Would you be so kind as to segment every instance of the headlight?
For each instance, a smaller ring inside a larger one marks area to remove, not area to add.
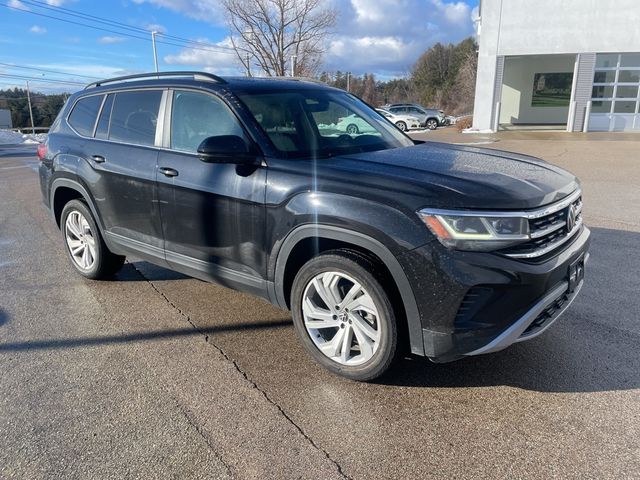
[[[529,240],[529,226],[527,218],[485,214],[480,214],[471,212],[439,211],[426,209],[418,212],[423,221],[442,244],[448,248],[463,250],[482,251],[491,251],[500,249]]]

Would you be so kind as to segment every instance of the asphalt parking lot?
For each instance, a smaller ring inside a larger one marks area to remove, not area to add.
[[[113,281],[90,282],[75,274],[64,253],[59,232],[42,206],[33,147],[0,146],[0,469],[0,478],[356,478],[636,478],[640,476],[640,143],[640,136],[544,134],[461,135],[451,130],[418,134],[421,138],[466,143],[538,155],[579,175],[583,181],[586,221],[594,233],[586,285],[571,309],[545,335],[494,354],[438,366],[417,358],[403,359],[383,382],[362,385],[335,377],[314,364],[297,343],[288,313],[253,298],[132,259]]]

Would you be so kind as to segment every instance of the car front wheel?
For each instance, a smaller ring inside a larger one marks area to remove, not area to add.
[[[365,381],[377,378],[389,368],[395,358],[397,347],[397,329],[395,315],[388,296],[383,287],[383,283],[379,268],[364,255],[346,250],[336,250],[316,257],[306,263],[296,275],[291,292],[292,312],[296,331],[305,348],[316,361],[332,372],[354,380]]]
[[[438,123],[437,120],[433,119],[428,119],[426,123],[426,127],[430,130],[434,130],[438,127]]]
[[[357,125],[353,124],[349,124],[346,129],[346,132],[351,135],[355,135],[359,133],[359,129]]]
[[[407,125],[406,123],[402,121],[397,121],[395,125],[403,132],[407,130]]]

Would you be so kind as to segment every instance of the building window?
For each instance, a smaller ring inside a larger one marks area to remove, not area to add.
[[[621,54],[597,54],[592,92],[592,105],[590,123],[590,128],[601,130],[617,130],[621,124],[624,129],[640,129],[640,117],[639,113],[640,99],[640,53],[625,53]]]

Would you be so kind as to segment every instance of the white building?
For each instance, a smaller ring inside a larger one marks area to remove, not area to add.
[[[478,24],[479,55],[473,127],[482,131],[516,128],[555,128],[570,131],[640,131],[640,0],[481,0]]]

